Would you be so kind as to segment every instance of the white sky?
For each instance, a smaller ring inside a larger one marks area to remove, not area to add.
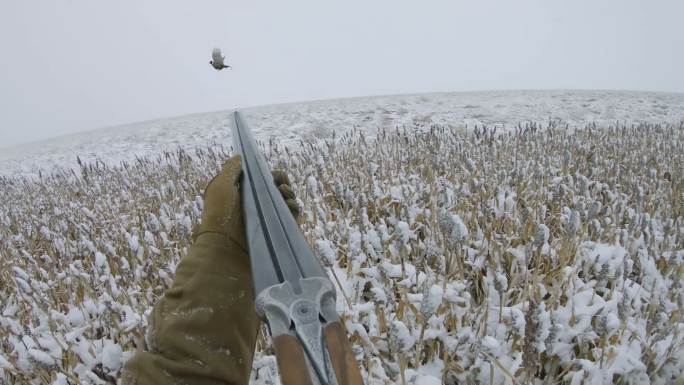
[[[274,103],[365,95],[443,91],[569,88],[651,90],[684,92],[684,0],[454,0],[444,1],[358,0],[332,1],[120,0],[0,0],[0,147],[100,127],[190,113]],[[234,69],[216,72],[208,64],[213,46],[221,47]]]

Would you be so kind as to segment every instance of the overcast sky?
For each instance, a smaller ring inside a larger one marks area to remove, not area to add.
[[[568,88],[650,90],[684,92],[684,0],[477,0],[419,1],[377,0],[313,1],[59,0],[1,0],[0,11],[0,147],[100,127],[191,113],[275,103],[366,95],[442,91]],[[208,65],[213,46],[221,47],[234,69],[217,72]]]

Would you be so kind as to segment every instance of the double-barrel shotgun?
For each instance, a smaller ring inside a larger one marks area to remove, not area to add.
[[[336,311],[336,291],[320,262],[311,249],[273,180],[271,172],[248,127],[238,112],[234,112],[232,133],[234,151],[242,157],[241,194],[248,246],[251,263],[256,309],[258,314],[267,322],[272,339],[282,383],[286,385],[363,385],[358,364],[351,349],[345,329]]]

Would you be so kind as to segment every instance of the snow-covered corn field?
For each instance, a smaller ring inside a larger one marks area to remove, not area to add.
[[[378,131],[373,139],[356,130],[333,138],[288,149],[272,144],[267,152],[273,165],[288,170],[302,207],[301,226],[338,287],[338,308],[343,316],[368,384],[442,384],[673,384],[684,372],[684,128],[681,124],[570,128],[553,122],[545,126],[529,125],[501,133],[481,127],[467,131],[444,126]],[[0,178],[0,384],[114,384],[123,362],[141,345],[148,311],[172,281],[174,269],[189,243],[191,231],[202,213],[202,189],[229,154],[229,150],[216,147],[162,154],[115,167],[103,163],[82,164],[80,172],[66,171],[37,179]],[[258,341],[252,384],[278,384],[272,352],[265,331]]]

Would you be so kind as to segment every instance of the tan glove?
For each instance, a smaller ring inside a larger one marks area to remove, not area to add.
[[[181,383],[191,385],[246,385],[249,378],[259,322],[253,299],[249,256],[247,252],[238,184],[241,171],[239,155],[225,162],[221,171],[206,187],[202,222],[193,233],[195,240],[177,267],[175,282],[155,306],[149,319],[147,351],[141,351],[128,361],[121,377],[123,385],[141,385]],[[285,172],[275,172],[274,179],[293,214],[297,216],[299,210]]]
[[[209,182],[204,194],[204,207],[201,223],[195,230],[193,235],[195,238],[204,233],[210,232],[224,234],[246,249],[246,242],[239,187],[239,181],[241,173],[241,157],[237,154],[225,162],[220,173]],[[293,216],[297,219],[299,215],[299,207],[297,203],[286,172],[282,171],[273,171],[274,181],[285,201]]]

